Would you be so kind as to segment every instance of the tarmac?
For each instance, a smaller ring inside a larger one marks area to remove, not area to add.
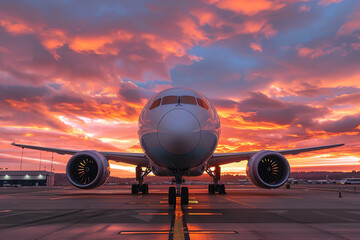
[[[123,239],[253,239],[330,239],[360,239],[360,185],[355,193],[355,186],[344,186],[323,184],[325,185],[292,185],[290,189],[283,187],[279,189],[262,189],[249,185],[227,185],[226,195],[207,195],[207,185],[189,185],[190,198],[188,205],[180,205],[180,198],[175,206],[169,206],[167,202],[168,185],[149,185],[149,195],[130,195],[131,186],[122,185],[116,186],[103,186],[97,189],[83,190],[72,187],[34,187],[0,188],[0,239]]]

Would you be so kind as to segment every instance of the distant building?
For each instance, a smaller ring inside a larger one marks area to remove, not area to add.
[[[22,186],[54,186],[54,172],[40,171],[0,171],[0,187]]]

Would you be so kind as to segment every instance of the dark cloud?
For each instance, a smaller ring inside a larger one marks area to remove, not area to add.
[[[135,103],[140,103],[142,98],[141,92],[137,86],[131,82],[126,81],[126,82],[121,83],[120,86],[119,95],[122,100]]]
[[[248,97],[239,102],[229,100],[215,99],[214,104],[220,108],[236,108],[239,113],[247,113],[242,117],[245,121],[256,122],[267,122],[282,125],[300,125],[307,128],[312,127],[316,124],[315,119],[323,117],[331,112],[327,107],[317,107],[282,101],[278,99],[271,98],[260,92],[250,92]]]
[[[310,127],[314,125],[314,119],[319,118],[324,116],[331,112],[326,108],[320,108],[303,105],[300,105],[289,103],[280,108],[274,109],[265,108],[263,109],[252,108],[252,110],[248,109],[251,112],[255,113],[251,116],[243,118],[248,121],[259,122],[270,122],[282,125],[291,124],[300,124],[304,127]]]
[[[337,96],[333,98],[328,100],[327,103],[329,105],[342,105],[347,104],[358,105],[360,102],[360,92],[356,92],[358,93],[349,94],[345,94],[338,96]]]
[[[76,105],[78,104],[82,104],[85,102],[84,99],[80,98],[81,97],[76,96],[76,94],[71,95],[69,94],[57,94],[55,95],[50,97],[46,99],[45,100],[46,104],[50,107],[53,105],[65,103],[68,103]]]
[[[223,109],[230,109],[235,108],[238,104],[238,102],[232,100],[226,99],[210,99],[211,103],[215,105],[215,107]]]
[[[260,92],[251,92],[249,93],[250,97],[248,98],[247,98],[240,102],[239,106],[239,110],[243,110],[241,109],[244,108],[244,110],[249,109],[280,109],[285,107],[285,104],[279,100],[271,98]]]
[[[352,116],[345,116],[338,120],[334,121],[327,121],[320,124],[319,124],[318,128],[327,132],[341,133],[346,132],[360,132],[360,130],[356,129],[360,124],[360,115],[356,115]]]
[[[39,99],[52,92],[51,89],[45,86],[36,87],[34,86],[26,86],[12,85],[8,85],[0,84],[0,97],[1,101],[8,99],[20,100],[25,99],[33,101],[39,101]]]

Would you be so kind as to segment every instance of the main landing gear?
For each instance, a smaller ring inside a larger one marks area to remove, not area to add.
[[[188,187],[182,187],[180,188],[182,182],[184,182],[184,179],[181,177],[183,176],[177,176],[176,178],[175,176],[176,187],[169,187],[168,201],[169,205],[175,205],[176,203],[176,197],[181,197],[181,204],[188,204],[189,202],[189,194]]]
[[[148,194],[149,190],[148,184],[144,184],[144,177],[146,177],[151,171],[149,167],[144,170],[146,171],[143,171],[141,166],[137,166],[136,169],[136,180],[140,183],[138,184],[133,184],[132,186],[131,193],[134,195],[139,193],[140,192],[143,194]]]
[[[219,184],[221,174],[221,170],[220,166],[216,166],[215,169],[215,171],[213,171],[209,168],[206,169],[206,172],[213,178],[214,184],[209,184],[208,189],[208,193],[211,194],[215,194],[216,192],[220,194],[226,194],[225,187],[225,185],[223,184]]]

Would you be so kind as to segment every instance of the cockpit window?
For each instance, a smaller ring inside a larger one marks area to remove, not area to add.
[[[196,98],[192,96],[180,96],[182,97],[176,96],[164,96],[166,97],[156,99],[151,105],[149,109],[151,110],[157,107],[161,105],[174,104],[184,104],[197,105],[197,104],[201,107],[205,108],[207,111],[209,108],[206,102],[200,98]]]
[[[155,100],[151,105],[149,109],[151,110],[159,106],[161,101],[161,98],[159,98]]]
[[[181,98],[180,102],[183,104],[189,104],[196,105],[196,102],[195,97],[191,96],[181,96]]]
[[[163,97],[162,101],[162,105],[173,104],[177,104],[178,102],[178,96],[167,96]]]
[[[201,100],[203,99],[197,98],[198,105],[206,109],[207,111],[209,109],[208,105],[204,102],[206,101]]]

